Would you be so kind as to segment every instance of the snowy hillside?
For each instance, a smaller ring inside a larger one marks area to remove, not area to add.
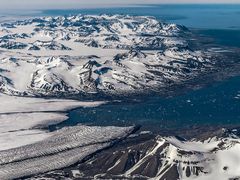
[[[151,17],[137,17],[116,15],[112,16],[105,15],[99,16],[87,16],[79,15],[75,16],[45,17],[25,20],[12,23],[4,23],[0,25],[0,92],[11,95],[30,96],[38,95],[81,94],[93,93],[116,94],[138,92],[145,90],[157,91],[162,88],[177,83],[182,82],[195,76],[207,67],[211,66],[211,56],[210,52],[198,50],[194,50],[189,44],[186,38],[190,33],[185,27],[172,24],[162,23]]]
[[[51,177],[75,179],[92,179],[93,177],[97,179],[135,179],[170,180],[210,180],[215,179],[220,180],[235,179],[239,179],[240,175],[239,152],[240,148],[239,133],[239,129],[228,130],[226,129],[222,129],[217,136],[212,136],[211,138],[186,140],[178,137],[166,137],[156,136],[152,134],[140,133],[139,135],[130,137],[120,145],[94,156],[85,162],[81,163],[77,166],[70,167],[56,172],[55,171],[36,176],[36,179]]]

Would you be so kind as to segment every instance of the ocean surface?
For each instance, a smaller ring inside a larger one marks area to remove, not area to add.
[[[132,102],[121,102],[108,104],[95,108],[82,108],[71,111],[69,115],[69,119],[59,126],[72,125],[80,123],[91,125],[116,125],[125,126],[133,124],[141,124],[144,130],[157,131],[172,131],[181,129],[183,130],[190,129],[197,126],[212,127],[225,127],[240,126],[240,76],[236,76],[219,82],[216,82],[211,85],[204,88],[168,98],[160,97],[156,96],[147,98],[147,100]],[[120,14],[143,15],[150,15],[166,22],[170,22],[184,25],[191,29],[196,33],[211,38],[215,44],[230,47],[235,47],[240,48],[240,5],[156,5],[156,6],[120,8],[100,9],[68,10],[59,10],[43,11],[47,15],[82,14]]]
[[[157,96],[147,98],[142,101],[120,102],[111,103],[95,108],[82,108],[74,110],[69,113],[69,119],[58,126],[61,127],[68,125],[74,125],[80,123],[91,125],[117,125],[124,126],[134,124],[138,124],[142,125],[144,130],[154,130],[158,131],[172,129],[186,129],[198,126],[214,127],[221,126],[219,127],[240,126],[240,75],[235,76],[212,84],[203,88],[178,95],[168,98]],[[240,48],[240,4],[236,5],[153,5],[132,7],[116,8],[85,9],[65,10],[46,10],[35,13],[36,15],[53,16],[75,14],[122,14],[155,16],[156,18],[165,22],[175,23],[183,25],[189,28],[195,33],[201,36],[206,37],[211,39],[211,43],[222,46]]]

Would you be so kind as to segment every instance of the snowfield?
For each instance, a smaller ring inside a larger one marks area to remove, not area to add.
[[[0,114],[20,113],[43,112],[52,112],[54,111],[63,112],[79,107],[92,107],[100,105],[105,103],[107,102],[101,101],[78,101],[74,100],[58,99],[53,99],[33,98],[29,98],[12,96],[8,96],[1,94],[0,95]]]
[[[66,111],[79,107],[93,107],[103,105],[105,101],[83,101],[56,99],[62,97],[102,95],[125,95],[147,91],[155,92],[175,84],[183,83],[199,76],[209,68],[214,68],[216,58],[214,52],[192,46],[187,37],[191,37],[191,32],[185,27],[161,22],[152,17],[139,16],[107,15],[96,16],[84,15],[71,16],[42,17],[10,22],[1,22],[0,27],[0,179],[12,179],[26,177],[71,166],[127,137],[135,131],[136,127],[93,127],[82,125],[67,127],[51,132],[46,128],[52,124],[58,124],[68,118]],[[202,141],[194,140],[185,141],[172,137],[161,137],[157,136],[147,141],[136,141],[134,145],[122,150],[116,151],[102,161],[90,160],[88,164],[90,169],[107,159],[106,163],[96,169],[106,171],[98,173],[97,177],[107,178],[112,177],[123,178],[164,179],[215,180],[240,179],[240,145],[239,134],[234,131],[223,137],[211,137],[207,140]],[[235,98],[240,99],[239,92]]]
[[[102,93],[106,95],[129,93],[138,93],[144,91],[158,91],[167,86],[193,78],[208,67],[212,66],[214,61],[212,56],[213,52],[193,48],[188,41],[187,37],[191,36],[191,32],[185,27],[173,24],[168,24],[160,22],[153,17],[113,15],[113,16],[104,15],[98,16],[79,15],[75,16],[43,17],[0,24],[0,92],[11,95],[28,96],[86,95]]]

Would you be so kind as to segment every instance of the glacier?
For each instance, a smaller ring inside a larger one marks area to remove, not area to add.
[[[130,134],[135,128],[133,127],[123,128],[115,127],[100,127],[78,126],[64,128],[63,129],[56,131],[53,135],[46,139],[33,144],[11,149],[10,150],[0,151],[0,155],[1,159],[0,164],[0,179],[14,179],[24,177],[41,173],[56,169],[59,169],[76,163],[82,160],[86,157],[98,151],[111,146],[114,142],[118,141],[123,138]]]
[[[195,180],[206,180],[217,179],[221,180],[232,179],[238,179],[240,175],[239,152],[240,148],[239,133],[239,128],[237,129],[220,129],[206,137],[201,136],[189,140],[178,137],[166,137],[146,132],[133,134],[130,136],[123,142],[108,150],[103,151],[79,164],[59,171],[53,171],[31,177],[33,179],[39,179],[49,177],[75,179],[144,179],[161,180],[165,179],[170,180]]]
[[[81,101],[58,99],[29,98],[23,97],[7,96],[0,93],[0,123],[1,121],[0,130],[0,150],[5,150],[14,148],[34,143],[45,139],[51,136],[53,134],[46,129],[50,125],[57,124],[67,119],[68,119],[66,111],[76,108],[83,107],[96,107],[107,102],[101,101]]]

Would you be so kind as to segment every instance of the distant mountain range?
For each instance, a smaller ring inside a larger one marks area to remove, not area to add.
[[[173,24],[162,23],[152,17],[113,15],[115,16],[103,15],[99,16],[79,15],[75,16],[43,17],[25,20],[12,23],[2,23],[0,27],[0,92],[11,95],[30,96],[43,96],[89,94],[96,94],[100,93],[109,94],[137,93],[145,91],[156,91],[170,85],[183,82],[196,76],[207,67],[211,67],[214,63],[214,59],[209,51],[197,50],[191,46],[187,37],[192,35],[186,27]]]

